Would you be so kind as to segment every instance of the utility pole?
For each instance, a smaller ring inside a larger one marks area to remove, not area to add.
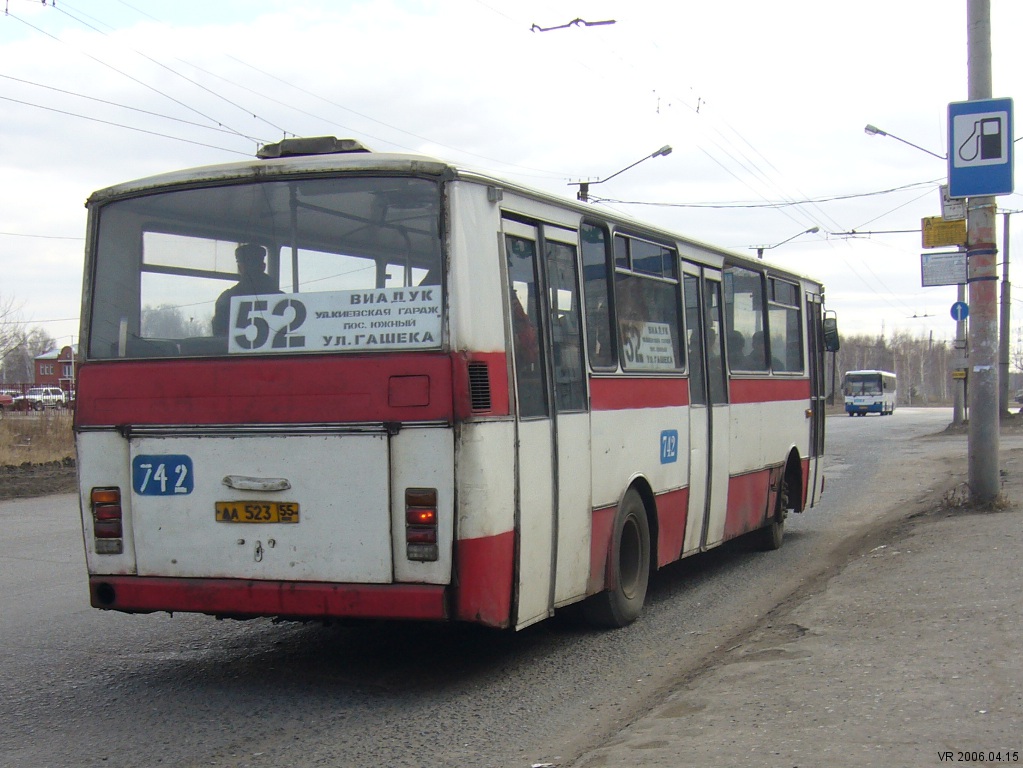
[[[969,380],[968,480],[972,502],[985,505],[996,500],[1000,492],[997,342],[997,249],[995,235],[995,199],[992,195],[968,198],[967,217],[967,248],[970,317],[969,322]],[[991,57],[990,0],[967,0],[968,68],[968,97],[970,101],[990,99],[992,92]]]

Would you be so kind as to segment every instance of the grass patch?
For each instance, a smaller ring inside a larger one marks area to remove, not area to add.
[[[73,413],[63,410],[46,410],[41,412],[7,412],[0,421],[0,465],[19,466],[24,463],[41,464],[76,457],[73,432]]]

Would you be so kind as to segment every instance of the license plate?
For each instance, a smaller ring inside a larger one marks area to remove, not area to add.
[[[294,502],[278,502],[248,501],[221,501],[215,502],[215,517],[217,522],[234,523],[299,523],[299,504]]]

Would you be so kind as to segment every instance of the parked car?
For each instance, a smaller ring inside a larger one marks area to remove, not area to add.
[[[0,418],[2,418],[5,411],[13,408],[13,402],[14,398],[10,395],[4,392],[0,392]]]
[[[25,394],[14,398],[13,404],[15,408],[27,410],[28,409],[41,410],[48,407],[55,408],[65,405],[66,401],[65,394],[62,389],[54,387],[34,387],[27,390]]]

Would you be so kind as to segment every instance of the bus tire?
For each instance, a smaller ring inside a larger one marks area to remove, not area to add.
[[[651,543],[649,527],[645,506],[638,492],[634,489],[628,489],[616,514],[612,536],[609,566],[612,570],[612,587],[587,599],[582,605],[583,616],[590,625],[602,628],[618,628],[626,626],[639,616],[644,605],[649,581],[651,556]]]

